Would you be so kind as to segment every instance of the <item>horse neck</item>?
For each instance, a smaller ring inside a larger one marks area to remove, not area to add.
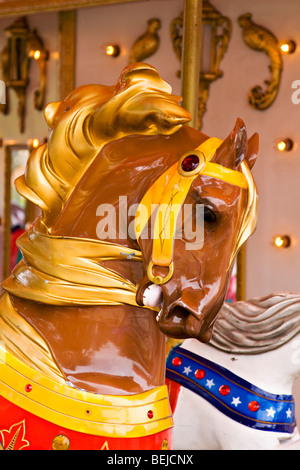
[[[256,386],[271,393],[278,394],[292,394],[293,385],[295,380],[300,374],[300,333],[291,340],[282,346],[270,351],[258,354],[236,354],[229,351],[225,352],[218,349],[209,344],[202,344],[195,340],[185,340],[183,347],[192,351],[201,356],[222,366]]]

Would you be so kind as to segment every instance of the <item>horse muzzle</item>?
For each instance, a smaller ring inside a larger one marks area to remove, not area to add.
[[[182,301],[178,300],[169,306],[167,306],[163,303],[160,311],[157,316],[157,320],[160,330],[168,336],[177,339],[195,338],[202,342],[207,342],[210,340],[212,333],[212,325],[207,321],[207,317],[203,315],[199,315],[198,311],[194,311],[188,308]]]

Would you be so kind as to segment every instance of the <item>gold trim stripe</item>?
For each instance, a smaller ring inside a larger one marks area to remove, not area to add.
[[[160,432],[173,426],[173,421],[169,403],[167,387],[162,386],[140,394],[129,396],[120,396],[95,394],[77,389],[67,385],[61,384],[35,371],[21,362],[0,346],[1,352],[0,357],[6,361],[0,362],[0,395],[25,410],[52,423],[75,431],[107,437],[141,437]],[[153,418],[149,419],[147,415],[149,410],[153,410]],[[29,383],[32,389],[26,393],[26,387]]]

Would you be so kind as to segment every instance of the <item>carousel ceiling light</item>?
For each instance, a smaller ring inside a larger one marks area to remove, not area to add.
[[[280,248],[288,248],[291,244],[291,238],[287,235],[279,235],[275,237],[273,243],[275,247]]]
[[[35,50],[33,49],[29,52],[29,56],[34,59],[37,60],[39,59],[41,55],[41,51],[39,49]]]
[[[110,44],[105,46],[105,51],[106,55],[107,55],[111,57],[118,57],[120,53],[120,47],[118,45],[114,44]]]
[[[39,146],[39,139],[35,138],[31,139],[28,139],[27,143],[29,148],[31,149],[36,148]]]
[[[290,54],[294,53],[296,49],[296,45],[295,41],[291,40],[289,40],[280,43],[280,49],[282,54]]]
[[[282,152],[283,151],[290,151],[293,149],[294,143],[292,139],[288,138],[284,139],[282,139],[277,141],[276,144],[277,149]]]

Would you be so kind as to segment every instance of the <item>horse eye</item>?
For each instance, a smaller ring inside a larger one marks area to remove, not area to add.
[[[217,218],[216,214],[210,209],[209,208],[205,206],[204,209],[204,221],[207,223],[211,224],[216,222]]]

